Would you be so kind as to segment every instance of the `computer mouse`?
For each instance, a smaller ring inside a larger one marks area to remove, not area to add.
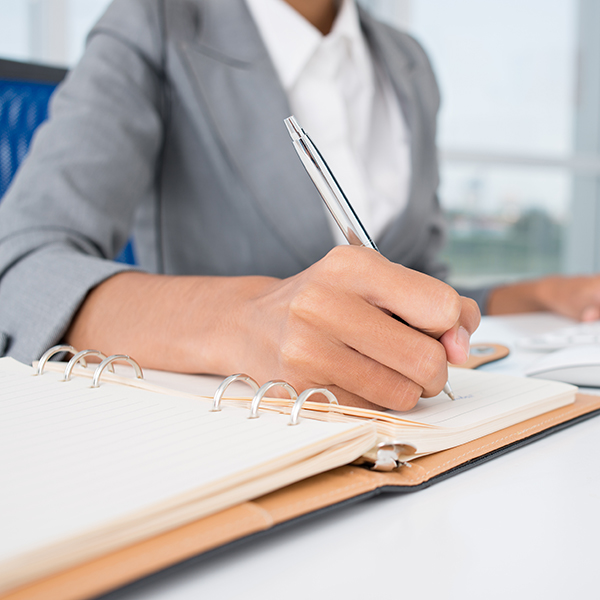
[[[600,387],[600,344],[589,344],[565,348],[549,353],[530,366],[524,373],[528,376],[559,381],[585,387]]]

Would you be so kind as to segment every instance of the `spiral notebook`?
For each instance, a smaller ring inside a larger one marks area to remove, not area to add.
[[[234,511],[251,500],[311,477],[357,461],[384,471],[395,470],[408,461],[464,443],[574,402],[576,388],[565,384],[456,370],[451,376],[458,400],[452,403],[444,396],[422,401],[416,410],[402,414],[364,410],[309,400],[318,390],[308,390],[289,401],[264,396],[273,386],[286,384],[273,381],[260,389],[248,376],[237,375],[227,379],[212,398],[164,388],[135,377],[136,371],[126,376],[107,372],[112,362],[131,358],[120,356],[106,358],[95,350],[78,353],[68,364],[42,361],[37,370],[8,358],[0,359],[0,476],[6,493],[0,494],[0,594],[114,554],[195,523]],[[251,381],[252,393],[245,398],[227,396],[227,387],[232,380]],[[100,355],[101,365],[79,366],[87,353]],[[243,535],[245,519],[235,525]]]

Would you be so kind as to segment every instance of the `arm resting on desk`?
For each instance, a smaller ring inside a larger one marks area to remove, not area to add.
[[[535,280],[500,286],[490,292],[487,303],[487,314],[492,315],[545,311],[552,312],[581,321],[590,321],[600,319],[600,276],[582,276],[578,277],[550,276]]]

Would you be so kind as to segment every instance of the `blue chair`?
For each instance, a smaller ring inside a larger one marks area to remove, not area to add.
[[[35,130],[48,117],[48,102],[57,85],[63,80],[67,73],[66,69],[0,59],[0,202],[19,166],[27,154]],[[135,263],[131,240],[115,260],[134,265]]]

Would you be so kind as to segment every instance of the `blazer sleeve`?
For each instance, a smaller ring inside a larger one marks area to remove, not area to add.
[[[112,261],[129,237],[136,207],[143,198],[154,194],[155,168],[163,136],[161,101],[163,92],[161,33],[159,3],[148,0],[116,0],[92,31],[82,60],[55,93],[51,102],[49,120],[37,131],[29,154],[0,205],[0,355],[9,355],[26,362],[36,359],[50,346],[60,341],[88,292],[107,278],[130,267]]]

